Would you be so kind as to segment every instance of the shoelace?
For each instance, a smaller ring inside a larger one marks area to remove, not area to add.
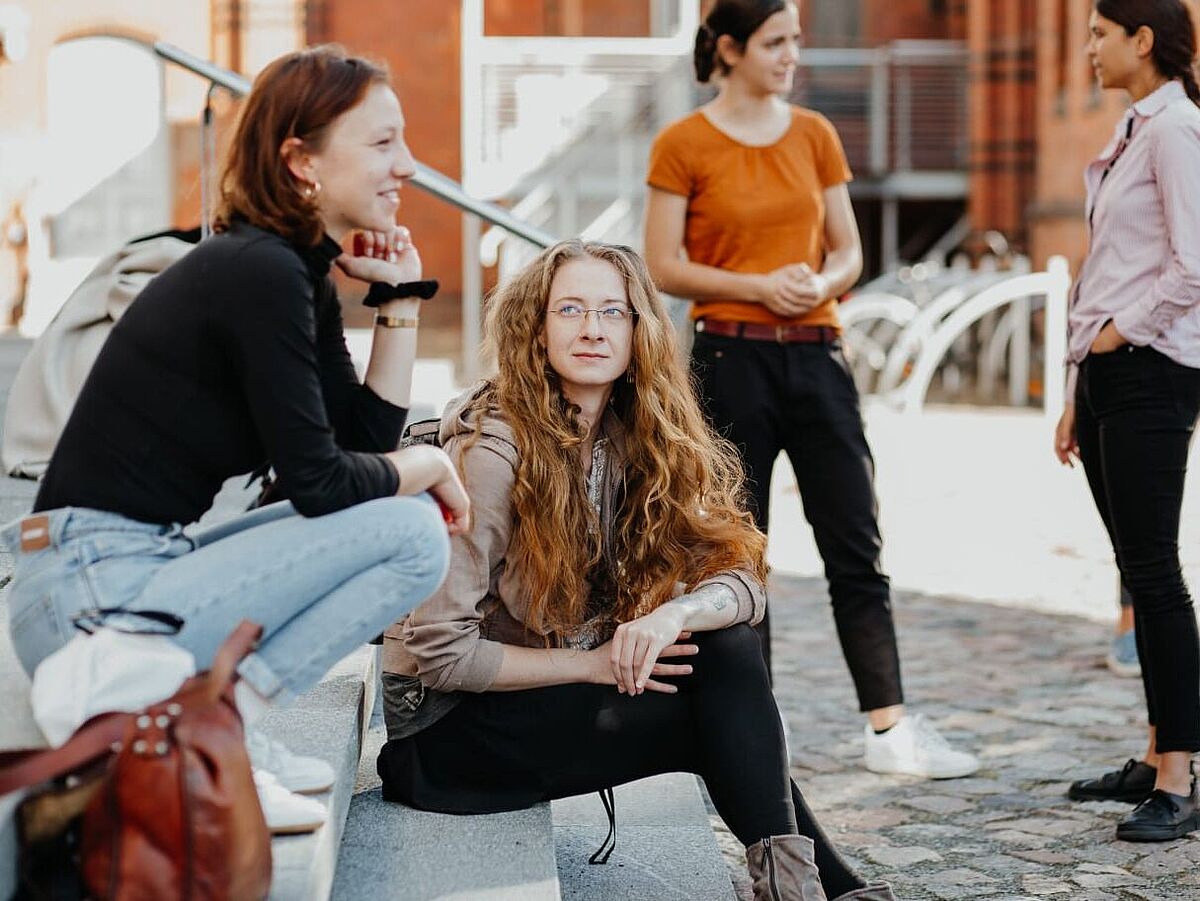
[[[1126,780],[1138,763],[1135,759],[1129,759],[1119,772],[1107,774],[1101,781],[1101,785],[1108,785],[1119,786],[1123,785]]]
[[[1159,789],[1154,789],[1148,797],[1135,808],[1135,813],[1155,807],[1165,807],[1171,816],[1177,815],[1180,809],[1178,805],[1167,792]]]

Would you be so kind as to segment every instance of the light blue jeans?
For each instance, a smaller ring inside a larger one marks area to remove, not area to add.
[[[301,518],[288,502],[271,505],[186,536],[181,526],[144,524],[112,513],[82,508],[48,510],[50,546],[40,551],[20,552],[20,521],[5,526],[0,536],[17,558],[8,601],[11,640],[24,669],[31,674],[41,660],[77,634],[71,619],[81,611],[96,608],[169,612],[185,620],[175,640],[194,655],[198,669],[207,669],[222,642],[243,618],[263,625],[261,644],[238,668],[243,679],[259,694],[280,706],[315,685],[331,666],[425,600],[442,582],[450,559],[447,532],[435,501],[426,496],[381,498],[321,517]],[[117,615],[106,623],[119,628],[141,629],[155,625],[139,617]]]

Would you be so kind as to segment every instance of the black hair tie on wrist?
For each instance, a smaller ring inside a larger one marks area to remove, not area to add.
[[[404,282],[393,285],[383,282],[373,282],[363,302],[364,306],[377,307],[386,302],[397,299],[414,298],[429,300],[435,296],[439,288],[439,283],[436,279]]]

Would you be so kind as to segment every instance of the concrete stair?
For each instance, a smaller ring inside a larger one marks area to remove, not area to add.
[[[333,789],[317,798],[327,806],[327,822],[313,834],[277,837],[272,841],[273,877],[270,898],[274,901],[322,901],[330,896],[359,761],[362,753],[366,722],[363,711],[374,707],[377,678],[378,647],[367,645],[336,664],[317,687],[299,698],[295,704],[267,715],[260,728],[295,753],[323,758],[333,766],[337,775]]]
[[[730,901],[735,897],[729,873],[719,851],[695,776],[678,772],[641,780],[616,788],[617,845],[606,865],[589,865],[588,858],[601,844],[608,833],[608,819],[597,794],[555,800],[552,810],[559,880],[564,901],[608,901],[615,898],[661,901]]]
[[[597,795],[578,796],[511,813],[471,816],[433,814],[382,801],[374,761],[385,739],[381,717],[376,710],[366,741],[342,842],[332,894],[333,901],[354,901],[365,896],[384,901],[608,901],[615,898],[643,901],[727,901],[734,898],[731,880],[716,844],[695,776],[671,773],[616,788],[618,845],[606,865],[588,865],[588,857],[601,845],[608,831],[608,821]]]
[[[358,770],[358,783],[345,828],[332,897],[336,901],[356,901],[367,896],[377,901],[423,901],[428,898],[461,901],[555,901],[560,898],[550,805],[542,804],[526,810],[482,816],[456,816],[424,812],[383,801],[374,762],[385,737],[381,714],[376,711]]]

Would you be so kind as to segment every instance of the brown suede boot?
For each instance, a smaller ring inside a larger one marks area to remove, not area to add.
[[[898,901],[887,883],[876,883],[836,897],[833,901]]]
[[[813,842],[806,837],[795,835],[767,837],[746,849],[748,867],[753,883],[754,901],[829,901],[822,887],[817,867],[814,861]]]

